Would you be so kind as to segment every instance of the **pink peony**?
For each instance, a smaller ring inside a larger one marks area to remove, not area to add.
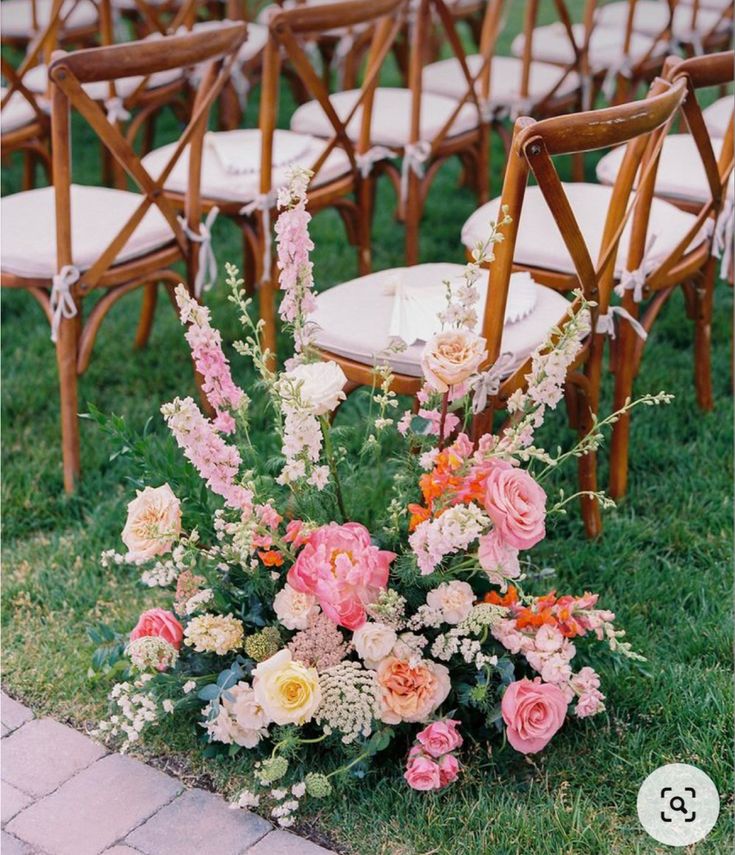
[[[514,467],[503,461],[495,461],[487,476],[484,505],[503,542],[518,549],[529,549],[545,537],[546,493],[526,471]]]
[[[141,614],[137,623],[130,636],[131,641],[148,636],[155,636],[161,638],[173,646],[176,650],[180,649],[183,637],[183,628],[172,612],[159,608],[153,608]]]
[[[365,606],[375,601],[380,591],[386,588],[389,575],[389,566],[396,556],[393,552],[381,550],[372,544],[368,530],[358,523],[331,523],[312,532],[288,575],[288,583],[297,591],[315,595],[324,613],[337,624],[351,630],[359,628],[366,620]]]
[[[457,779],[459,772],[459,762],[454,754],[445,754],[438,762],[440,773],[440,783],[442,787],[446,786],[452,783]]]
[[[435,759],[454,750],[463,744],[463,739],[457,729],[459,720],[445,719],[432,723],[417,734],[417,739],[425,751]]]
[[[508,739],[513,748],[524,754],[535,753],[542,750],[563,724],[567,710],[567,702],[563,693],[557,686],[543,683],[539,680],[533,681],[524,678],[511,684],[503,695],[501,709]]]
[[[426,791],[438,789],[442,786],[440,766],[436,762],[419,751],[413,748],[410,753],[404,778],[413,789],[421,791]]]
[[[507,579],[514,579],[520,577],[520,567],[517,548],[504,543],[497,530],[493,529],[487,534],[480,537],[478,556],[480,564],[486,572],[491,583],[499,585],[503,591],[507,588]]]

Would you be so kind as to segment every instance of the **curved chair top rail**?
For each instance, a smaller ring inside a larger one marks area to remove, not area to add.
[[[684,59],[677,56],[671,56],[667,58],[664,70],[664,75],[669,81],[686,74],[694,88],[703,88],[722,85],[732,82],[735,76],[735,52],[731,50],[717,53]]]
[[[246,40],[248,26],[243,22],[230,22],[214,31],[168,36],[157,39],[82,50],[73,53],[55,52],[49,71],[50,77],[55,80],[69,70],[80,83],[87,83],[114,80],[130,76],[144,76],[177,68],[197,65],[232,53]]]
[[[274,33],[287,27],[293,34],[306,35],[332,29],[351,27],[372,22],[391,14],[402,12],[407,5],[407,0],[348,0],[348,2],[339,2],[309,6],[300,5],[289,9],[281,9],[273,15],[268,26]]]
[[[684,100],[687,88],[684,79],[672,82],[664,81],[665,91],[642,100],[602,109],[546,119],[538,122],[531,120],[524,121],[521,132],[516,135],[513,146],[517,152],[522,152],[533,138],[542,138],[549,155],[571,154],[614,146],[655,130],[667,122]]]

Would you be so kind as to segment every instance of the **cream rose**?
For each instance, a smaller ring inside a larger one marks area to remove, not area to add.
[[[340,366],[334,362],[318,362],[299,365],[282,375],[279,384],[281,394],[287,402],[296,394],[305,408],[316,416],[328,414],[345,398],[344,387],[347,383],[347,378]]]
[[[457,625],[468,616],[472,610],[475,597],[471,586],[465,582],[455,580],[441,584],[435,589],[429,592],[426,597],[427,605],[432,609],[440,612],[447,623]]]
[[[447,392],[449,387],[462,383],[475,373],[487,355],[485,339],[465,329],[457,329],[437,334],[426,344],[422,353],[421,364],[425,379],[436,392],[443,393]]]
[[[283,649],[257,666],[253,672],[253,685],[255,701],[261,706],[270,720],[280,725],[291,724],[303,724],[312,718],[321,700],[321,693],[316,669],[307,667],[293,660],[291,650]]]
[[[128,505],[128,515],[121,537],[128,550],[128,558],[132,561],[145,561],[157,555],[168,553],[181,531],[181,514],[180,503],[167,483],[157,488],[147,487],[136,496]]]
[[[390,654],[397,640],[397,635],[391,627],[379,622],[367,622],[354,632],[352,639],[356,652],[368,668],[374,669],[380,661]]]
[[[289,630],[302,630],[307,628],[312,617],[316,616],[320,612],[314,595],[298,592],[287,583],[274,598],[273,608],[281,624]]]

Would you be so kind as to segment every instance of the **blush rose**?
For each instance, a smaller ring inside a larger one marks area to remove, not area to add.
[[[436,334],[425,346],[421,358],[421,365],[425,379],[435,391],[443,394],[451,387],[462,383],[475,373],[487,355],[485,339],[467,330],[457,329]]]
[[[494,524],[499,536],[504,543],[517,549],[529,549],[545,537],[546,493],[536,481],[525,471],[514,467],[503,461],[496,461],[490,469],[486,481],[484,504],[486,510]]]
[[[459,720],[445,719],[433,722],[417,734],[417,739],[426,753],[433,757],[438,758],[454,750],[463,744],[463,739],[457,728]]]
[[[501,713],[506,726],[506,732],[508,740],[514,749],[525,754],[537,753],[543,749],[563,724],[567,710],[567,702],[563,693],[557,686],[529,680],[524,678],[511,684],[503,696],[501,704]]]

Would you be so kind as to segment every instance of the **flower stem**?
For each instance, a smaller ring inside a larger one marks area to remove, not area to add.
[[[338,507],[342,518],[342,522],[347,522],[348,516],[345,507],[334,451],[331,438],[330,427],[326,419],[322,418],[321,421],[323,434],[325,443],[325,453],[330,471],[335,485],[335,493]]]
[[[442,405],[439,428],[439,450],[441,451],[444,446],[444,440],[445,426],[448,407],[448,403],[449,391],[444,393],[442,400]]]

